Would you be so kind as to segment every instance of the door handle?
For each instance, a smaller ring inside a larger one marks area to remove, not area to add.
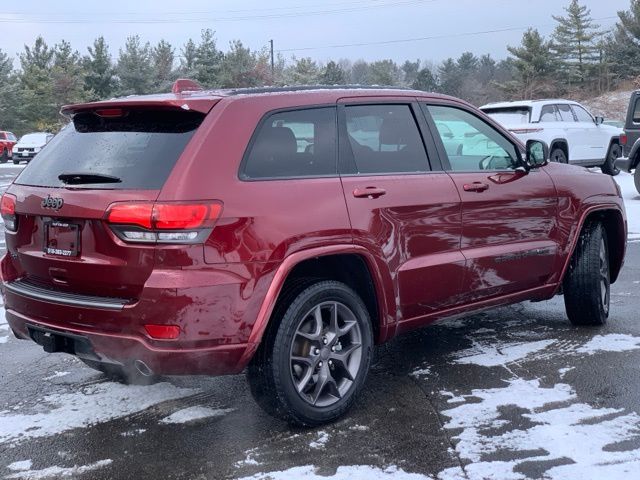
[[[353,192],[353,196],[356,198],[369,198],[373,199],[377,198],[386,194],[386,190],[382,188],[372,187],[367,187],[362,189],[357,187]]]
[[[474,182],[470,184],[464,184],[463,189],[468,192],[477,192],[479,193],[485,191],[489,189],[489,185],[485,183],[479,182]]]

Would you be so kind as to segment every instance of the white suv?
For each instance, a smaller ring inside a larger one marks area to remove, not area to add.
[[[530,139],[543,140],[550,146],[550,159],[557,162],[574,164],[587,167],[599,166],[608,175],[616,175],[620,172],[615,166],[615,161],[621,154],[619,139],[622,129],[603,124],[604,117],[593,117],[586,108],[576,102],[565,100],[536,100],[528,101],[493,103],[484,106],[480,109],[515,134],[524,142]]]

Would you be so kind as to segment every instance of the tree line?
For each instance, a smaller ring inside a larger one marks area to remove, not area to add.
[[[153,46],[136,35],[127,38],[125,45],[114,55],[103,37],[96,38],[83,55],[64,40],[50,47],[41,35],[19,54],[16,62],[0,48],[0,128],[20,134],[30,131],[56,131],[65,123],[58,113],[63,104],[110,98],[116,96],[170,91],[173,82],[180,77],[192,78],[206,88],[234,88],[270,85],[357,84],[400,86],[443,93],[463,98],[477,105],[501,99],[527,99],[552,96],[598,94],[617,88],[621,82],[640,78],[640,0],[631,0],[629,9],[618,13],[618,20],[613,30],[605,31],[593,20],[590,10],[578,0],[571,0],[561,13],[553,16],[557,26],[548,39],[533,28],[525,32],[519,45],[507,47],[508,57],[497,61],[489,54],[479,56],[467,51],[457,58],[449,58],[438,64],[429,61],[411,60],[399,63],[389,59],[372,61],[342,59],[319,63],[308,57],[286,59],[278,53],[272,66],[268,49],[250,50],[239,40],[231,41],[226,51],[219,50],[214,30],[204,29],[197,41],[190,39],[178,49],[163,39]]]

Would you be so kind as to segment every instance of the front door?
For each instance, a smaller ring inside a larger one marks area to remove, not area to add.
[[[395,320],[414,320],[420,324],[419,317],[443,309],[457,301],[464,272],[465,260],[459,248],[461,230],[460,215],[460,198],[451,177],[442,171],[434,172],[429,161],[438,159],[432,139],[423,140],[417,122],[425,123],[417,103],[407,103],[406,97],[397,103],[375,103],[363,104],[361,99],[344,99],[339,109],[340,127],[340,165],[344,194],[354,234],[354,242],[374,252],[384,270],[390,270],[393,295],[386,295],[394,299]]]
[[[507,137],[472,112],[462,108],[442,104],[425,107],[428,120],[434,124],[433,132],[439,132],[436,124],[446,124],[460,145],[456,155],[447,154],[443,144],[440,149],[448,163],[445,167],[456,185],[462,202],[462,229],[461,250],[466,259],[466,271],[463,286],[466,301],[473,301],[529,289],[545,284],[550,278],[558,251],[557,233],[557,197],[554,184],[544,169],[536,169],[526,172],[522,167],[518,147]]]

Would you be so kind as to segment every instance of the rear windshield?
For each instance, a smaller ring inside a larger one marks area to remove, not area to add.
[[[161,189],[176,162],[205,116],[201,113],[189,111],[157,110],[122,111],[117,117],[103,117],[91,112],[77,113],[72,120],[29,164],[18,177],[15,183],[29,186],[120,189]],[[58,177],[64,174],[86,174],[87,183],[66,184]],[[101,175],[116,178],[121,181],[98,183]],[[108,115],[115,114],[112,109]]]
[[[484,112],[497,122],[504,125],[525,124],[530,123],[530,119],[531,109],[526,107],[513,107],[509,108],[483,109]]]

